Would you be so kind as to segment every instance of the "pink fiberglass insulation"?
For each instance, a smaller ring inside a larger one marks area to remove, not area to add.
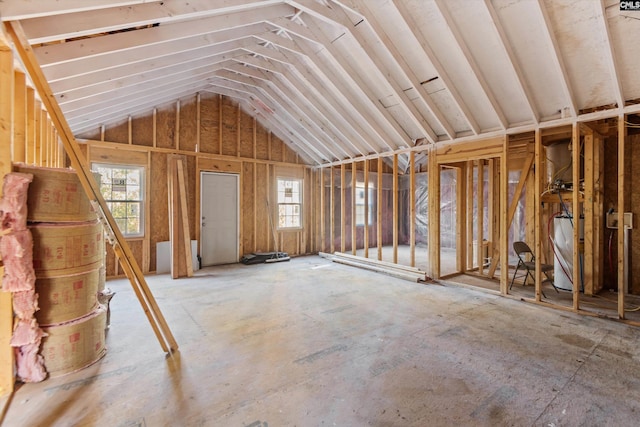
[[[21,231],[15,231],[5,235],[0,240],[0,256],[4,263],[5,269],[2,284],[3,290],[13,292],[22,291],[26,291],[35,289],[35,273],[33,267],[33,242],[30,230],[26,229]]]
[[[27,217],[27,197],[29,184],[33,179],[33,175],[29,174],[13,172],[5,175],[3,187],[3,197],[0,203],[0,216],[1,222],[0,229],[3,231],[9,230],[18,231],[26,229]]]
[[[29,290],[27,291],[13,292],[13,309],[16,316],[21,319],[26,319],[33,318],[37,310],[39,310],[38,301],[38,294],[33,290]]]
[[[44,365],[44,360],[43,356],[39,354],[40,348],[40,339],[38,342],[21,346],[15,349],[15,356],[17,368],[17,375],[20,380],[24,382],[39,382],[44,380],[47,375]]]
[[[34,316],[35,312],[38,308],[37,297],[35,290],[35,274],[33,266],[33,240],[31,232],[27,227],[27,197],[29,184],[33,180],[33,175],[20,173],[10,173],[4,176],[3,196],[0,202],[0,253],[4,266],[4,275],[2,279],[2,290],[13,292],[14,312],[17,318],[10,345],[15,348],[17,376],[24,382],[38,382],[44,380],[47,374],[44,365],[44,358],[39,354],[42,338],[47,335],[39,326]]]
[[[23,346],[29,344],[40,343],[42,337],[48,335],[39,327],[35,318],[30,319],[18,319],[11,340],[11,346],[16,347]]]

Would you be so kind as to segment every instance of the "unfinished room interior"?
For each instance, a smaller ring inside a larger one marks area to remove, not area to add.
[[[640,2],[609,0],[0,0],[0,425],[13,426],[497,426],[636,426],[640,407],[640,238],[635,239],[640,221],[640,122]]]

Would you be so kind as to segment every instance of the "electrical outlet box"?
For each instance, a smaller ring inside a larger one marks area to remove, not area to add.
[[[615,229],[619,228],[618,225],[618,213],[616,212],[611,213],[607,212],[606,217],[606,227],[611,229]],[[629,212],[624,212],[624,229],[633,229],[633,213]]]

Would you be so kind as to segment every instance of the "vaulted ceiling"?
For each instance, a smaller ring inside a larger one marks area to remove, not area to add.
[[[233,98],[310,163],[318,165],[388,152],[406,150],[417,145],[453,142],[511,133],[640,111],[640,11],[621,11],[619,0],[240,0],[166,0],[162,1],[92,0],[24,1],[0,0],[0,19],[17,23],[32,46],[44,74],[74,134],[78,135],[139,115],[148,114],[153,108],[194,94],[212,92]]]

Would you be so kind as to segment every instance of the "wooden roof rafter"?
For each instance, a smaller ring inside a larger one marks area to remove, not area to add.
[[[357,27],[351,24],[342,7],[334,8],[320,7],[312,0],[298,0],[294,3],[310,15],[333,25],[338,25],[352,36],[373,61],[377,70],[385,76],[390,76],[389,66],[372,51],[366,38],[362,36]],[[400,105],[416,127],[422,134],[433,142],[437,141],[437,136],[426,120],[418,110],[403,88],[393,79],[389,78],[392,94],[398,101]],[[384,35],[380,28],[374,28],[372,32],[388,52],[397,61],[397,67],[415,86],[419,86],[418,80],[399,54]],[[442,114],[434,104],[420,92],[421,100],[426,103],[435,120],[446,129],[451,127]],[[364,20],[370,24],[371,16],[363,17]]]
[[[460,95],[455,85],[444,68],[441,64],[427,39],[421,34],[413,19],[412,15],[402,3],[396,0],[391,2],[396,8],[404,20],[412,29],[412,33],[422,47],[423,51],[433,66],[439,78],[442,79],[444,86],[448,91],[465,120],[474,134],[479,134],[480,130],[479,126],[472,113]],[[424,98],[431,98],[426,92],[422,84],[418,83],[416,89],[422,94]],[[448,135],[450,139],[455,139],[456,135],[454,130],[450,128]]]
[[[536,107],[532,93],[528,86],[516,56],[509,42],[501,23],[498,15],[494,8],[491,0],[484,0],[484,4],[491,18],[491,24],[498,36],[502,48],[508,57],[511,70],[516,77],[519,84],[518,88],[526,101],[526,105],[530,111],[533,123],[536,124],[540,122],[540,115]]]
[[[245,75],[226,69],[222,69],[215,72],[217,77],[250,87],[263,93],[278,106],[285,109],[316,138],[326,152],[330,153],[333,158],[340,158],[345,157],[352,158],[355,154],[348,151],[334,141],[335,135],[323,130],[304,103],[287,95],[271,80],[267,81],[251,76]]]

